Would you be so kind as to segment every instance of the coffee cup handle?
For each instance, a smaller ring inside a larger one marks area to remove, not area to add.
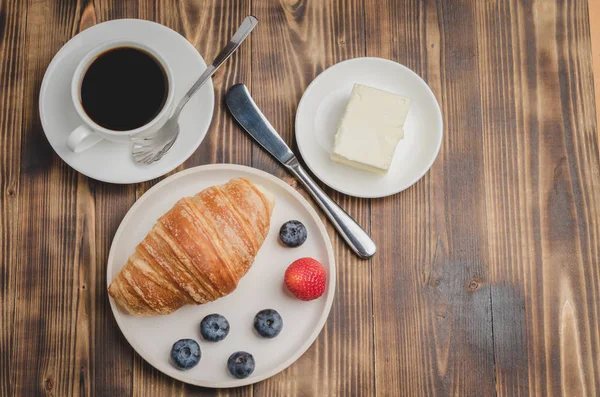
[[[67,147],[73,152],[78,153],[86,150],[90,148],[102,140],[102,137],[93,131],[85,125],[81,125],[71,132],[68,137],[66,143]]]

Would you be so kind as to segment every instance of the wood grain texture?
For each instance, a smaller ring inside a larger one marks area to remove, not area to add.
[[[599,395],[600,391],[597,362],[600,347],[598,330],[599,310],[599,205],[600,181],[593,93],[586,88],[593,85],[587,9],[585,2],[524,2],[512,8],[495,6],[483,7],[477,17],[481,28],[480,62],[481,97],[489,100],[483,108],[483,142],[490,267],[498,395]]]
[[[17,297],[16,293],[18,280],[21,276],[18,265],[20,259],[18,251],[13,248],[18,245],[19,217],[19,199],[21,132],[23,125],[23,101],[25,93],[24,48],[26,7],[22,4],[4,1],[0,3],[0,59],[11,60],[2,62],[0,69],[0,213],[0,395],[7,396],[13,393],[15,382],[15,372],[10,369],[14,360],[13,342],[18,336],[14,324],[16,312]]]
[[[88,365],[90,348],[88,337],[85,333],[88,328],[86,308],[91,302],[80,299],[79,279],[89,268],[85,260],[90,257],[93,221],[84,203],[78,202],[87,187],[79,184],[86,180],[67,166],[56,156],[44,138],[37,111],[37,99],[44,70],[58,48],[71,37],[78,20],[76,15],[77,3],[63,5],[29,2],[26,9],[27,19],[26,37],[24,43],[25,96],[23,102],[23,117],[19,201],[19,243],[11,249],[18,249],[20,261],[15,266],[17,273],[16,310],[13,327],[21,332],[12,341],[13,363],[30,363],[12,367],[15,373],[12,388],[14,395],[36,395],[46,392],[61,395],[77,395],[89,388]]]
[[[597,3],[583,0],[499,0],[495,1],[387,0],[72,0],[0,1],[0,396],[447,396],[600,396],[600,160],[592,58],[600,44],[589,41],[598,24]],[[231,120],[222,101],[227,88],[238,81],[247,84],[260,108],[290,146],[294,147],[294,113],[304,89],[320,72],[337,62],[359,56],[378,56],[404,63],[425,79],[441,104],[445,137],[437,161],[421,181],[399,195],[377,200],[357,200],[326,189],[376,240],[379,252],[370,262],[354,257],[329,225],[339,271],[336,297],[329,320],[316,342],[294,365],[265,382],[243,388],[218,390],[183,385],[155,370],[133,351],[118,329],[107,301],[105,265],[114,233],[131,204],[160,179],[126,187],[97,182],[75,172],[56,156],[42,133],[37,100],[43,74],[54,54],[75,34],[95,24],[117,18],[140,18],[161,22],[184,36],[210,61],[248,13],[262,21],[251,37],[213,78],[216,102],[212,126],[199,150],[177,170],[208,163],[248,164],[279,176],[307,196],[288,175]]]
[[[442,108],[445,135],[440,153],[432,169],[419,183],[401,194],[372,202],[372,223],[380,226],[373,230],[373,237],[380,245],[380,254],[373,259],[375,339],[377,389],[381,395],[428,395],[485,396],[494,395],[494,366],[489,277],[487,264],[486,217],[484,179],[480,171],[483,164],[481,125],[482,99],[479,94],[477,46],[476,2],[390,2],[384,6],[367,1],[367,55],[393,59],[408,66],[430,83]]]
[[[282,1],[254,2],[252,11],[262,23],[253,35],[251,92],[258,106],[290,147],[295,147],[294,128],[296,107],[306,87],[320,72],[339,61],[364,55],[364,25],[361,0],[322,1],[318,0]],[[371,289],[370,262],[360,260],[349,251],[327,220],[323,218],[334,245],[338,278],[336,295],[328,322],[316,342],[294,365],[276,376],[254,387],[254,395],[264,396],[370,396],[375,394],[372,366],[373,360],[373,340],[371,316]],[[369,202],[337,194],[330,189],[324,189],[337,201],[365,228],[369,230]],[[258,147],[253,153],[252,166],[268,171],[285,180],[311,201],[308,196],[275,160]]]
[[[595,100],[595,104],[600,103],[600,25],[596,22],[600,20],[600,2],[596,1],[592,1],[588,3],[589,11],[588,9],[589,19],[590,38],[592,50],[594,84]],[[596,124],[600,126],[600,112],[596,111]],[[600,134],[597,130],[598,144],[600,148]]]

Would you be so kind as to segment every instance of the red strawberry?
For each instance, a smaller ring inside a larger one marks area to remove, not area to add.
[[[288,267],[285,273],[284,280],[285,284],[290,292],[299,299],[305,301],[313,300],[319,298],[325,291],[327,275],[325,269],[319,262],[309,257],[296,260]]]

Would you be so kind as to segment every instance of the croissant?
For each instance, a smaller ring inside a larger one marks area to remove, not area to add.
[[[237,178],[223,185],[210,187],[191,197],[182,198],[165,214],[160,218],[136,249],[107,290],[118,304],[132,314],[145,316],[170,313],[187,304],[200,304],[213,301],[232,292],[251,266],[269,231],[274,198],[268,191],[244,178]]]

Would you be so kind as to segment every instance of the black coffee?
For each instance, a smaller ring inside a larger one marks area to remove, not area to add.
[[[100,54],[90,65],[85,73],[81,85],[81,103],[87,115],[97,124],[108,129],[116,131],[128,131],[143,126],[156,117],[164,106],[169,91],[167,76],[163,68],[153,56],[141,50],[130,47],[118,47]]]

